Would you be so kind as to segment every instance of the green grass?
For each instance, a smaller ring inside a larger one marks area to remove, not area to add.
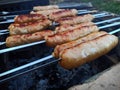
[[[108,11],[113,13],[120,14],[120,1],[112,0],[81,0],[81,2],[91,2],[95,8],[96,7],[99,11],[100,10]]]

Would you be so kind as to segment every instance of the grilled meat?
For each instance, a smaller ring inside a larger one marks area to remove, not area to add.
[[[70,9],[72,10],[67,9],[66,10],[62,10],[57,12],[54,12],[49,15],[49,19],[56,21],[57,20],[63,17],[74,16],[76,16],[78,12],[76,9]]]
[[[7,37],[6,41],[6,45],[7,47],[11,47],[20,45],[34,42],[38,41],[43,40],[45,36],[53,35],[55,33],[53,31],[49,30],[46,30],[42,31],[36,32],[32,34],[15,35]]]
[[[23,15],[19,15],[14,18],[14,22],[17,23],[23,23],[33,21],[46,19],[46,17],[44,15],[40,14],[25,14]]]
[[[36,12],[34,11],[29,12],[32,14],[41,14],[48,17],[51,13],[56,12],[63,10],[65,9],[54,9],[53,10],[49,10],[41,11],[37,11]]]
[[[69,17],[62,18],[57,20],[56,22],[57,22],[62,25],[65,24],[72,24],[72,25],[81,23],[85,22],[89,22],[93,20],[94,18],[94,16],[90,14],[86,14],[86,15],[79,16]]]
[[[71,30],[79,28],[86,26],[96,25],[92,22],[83,22],[85,23],[81,23],[76,25],[71,25],[67,24],[59,26],[55,28],[55,32],[58,33],[65,31]]]
[[[93,40],[88,41],[81,43],[80,44],[68,49],[65,49],[61,54],[60,59],[61,57],[60,65],[65,68],[68,69],[72,69],[91,61],[94,60],[99,57],[106,54],[107,53],[115,47],[118,43],[118,37],[115,37],[117,36],[106,34],[108,35],[105,35],[98,37]]]
[[[46,6],[34,6],[33,9],[34,11],[38,11],[49,10],[55,9],[59,9],[59,6],[55,5],[50,5]]]
[[[93,25],[94,26],[87,26],[77,29],[63,32],[59,33],[49,36],[45,37],[46,42],[48,46],[54,47],[54,46],[69,42],[73,40],[75,40],[89,34],[93,32],[99,31],[99,28],[97,26]]]
[[[101,31],[99,32],[94,32],[84,37],[78,39],[74,41],[69,42],[61,45],[57,45],[54,50],[54,54],[53,52],[54,57],[59,58],[62,52],[66,49],[67,49],[71,48],[81,43],[86,42],[90,40],[92,40],[103,35],[107,34],[107,32]]]
[[[45,20],[39,20],[31,22],[23,23],[15,23],[11,24],[8,28],[10,32],[10,35],[23,34],[32,33],[43,30],[44,29],[51,25],[51,21],[47,19],[43,19]]]

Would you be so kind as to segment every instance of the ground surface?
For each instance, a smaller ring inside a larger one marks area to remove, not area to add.
[[[79,2],[77,1],[82,2],[91,2],[93,5],[95,7],[99,10],[103,10],[108,11],[113,13],[120,14],[120,0],[74,0],[74,2]],[[51,5],[52,4],[56,4],[64,1],[72,1],[73,3],[73,0],[50,0]]]
[[[111,68],[111,69],[104,73],[94,81],[89,83],[86,83],[82,85],[78,85],[70,88],[69,90],[120,90],[120,62],[119,64]]]

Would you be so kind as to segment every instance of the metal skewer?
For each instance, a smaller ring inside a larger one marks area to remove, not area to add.
[[[108,23],[109,23],[113,21],[120,20],[120,17],[115,17],[117,18],[107,19],[109,20],[104,20],[99,22],[95,22],[96,25],[102,24],[107,22]],[[7,32],[9,30],[7,29],[3,30],[0,30],[0,33]]]
[[[0,30],[0,33],[7,32],[9,30],[7,29],[3,30]]]
[[[9,34],[9,32],[4,32],[6,33],[0,33],[0,35]]]
[[[2,49],[0,50],[0,54],[7,52],[10,52],[11,51],[20,49],[31,46],[41,44],[47,42],[44,40],[36,42],[35,42],[23,45],[12,47],[4,49]],[[99,27],[99,29],[102,29],[115,26],[120,25],[120,22],[117,22],[110,24]],[[0,45],[4,45],[5,43],[6,42],[1,42]]]
[[[107,22],[118,20],[120,19],[120,17],[117,17],[117,18],[106,20],[99,22],[94,23],[97,25],[100,24]],[[95,18],[99,18],[108,16],[112,16],[109,14],[109,15],[105,13],[100,13],[98,14],[94,14]],[[0,30],[0,33],[7,32],[9,30],[6,29],[4,30]],[[5,33],[3,34],[8,34],[9,33]],[[55,22],[54,25],[56,25]],[[1,34],[1,35],[2,35],[2,34]]]
[[[10,18],[8,17],[13,18],[18,15],[9,15],[7,16],[0,16],[0,18]]]
[[[88,12],[88,13],[97,12],[97,10],[92,10],[90,11],[90,10],[83,9],[83,10],[77,10],[79,13],[83,13],[83,14]],[[0,16],[0,18],[6,18],[7,19],[7,18],[13,18],[18,15],[7,15],[7,16]],[[9,12],[6,13],[6,14],[8,14]],[[5,12],[4,13],[5,13]]]
[[[18,15],[10,15],[8,16],[4,16],[1,18],[5,18],[8,20],[0,22],[0,24],[9,23],[13,23],[14,21],[14,19],[7,19],[8,18],[10,17],[13,18]],[[78,10],[78,14],[83,14],[87,13],[98,12],[96,10],[88,11],[89,10],[84,11]]]
[[[28,44],[17,46],[5,49],[0,50],[0,54],[11,51],[16,50],[27,47],[40,44],[45,43],[45,40],[43,40],[41,41],[35,42]],[[5,43],[5,42],[1,42],[0,45],[6,44]]]
[[[12,73],[15,73],[16,72],[27,68],[40,63],[44,61],[46,61],[52,58],[55,58],[51,55],[48,56],[41,59],[39,59],[30,63],[20,66],[14,69],[9,70],[0,74],[0,78],[1,77],[8,75]],[[119,29],[117,29],[111,32],[108,33],[110,34],[114,34],[120,31],[120,27]],[[28,72],[32,70],[36,70],[33,68],[24,72]],[[55,62],[60,60],[61,59],[57,59]],[[35,66],[35,68],[36,68],[36,67]]]
[[[82,11],[82,12],[79,10],[77,10],[79,15],[82,14],[93,13],[97,12],[97,10],[87,11]]]
[[[101,12],[103,13],[95,14],[94,14],[97,19],[98,17],[96,16],[102,16],[100,15],[105,16],[109,16],[111,15],[105,12]],[[0,24],[11,23],[15,22],[14,21],[14,19],[8,19],[5,21],[0,22]],[[78,12],[78,15],[83,14],[91,13],[94,12],[98,12],[95,10],[91,10],[93,11],[88,11]],[[4,16],[4,18],[10,17],[8,16]],[[17,15],[12,15],[15,16]],[[79,11],[79,10],[78,9],[78,11]]]
[[[99,29],[109,28],[110,27],[120,25],[120,22],[117,22],[110,24],[99,27]]]
[[[120,20],[120,17],[115,17],[117,18],[113,18],[111,19],[105,20],[98,22],[95,23],[96,25],[105,23],[108,22],[106,23],[111,23],[113,21]]]

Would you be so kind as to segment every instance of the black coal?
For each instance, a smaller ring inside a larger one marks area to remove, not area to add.
[[[100,58],[92,62],[91,62],[72,70],[66,70],[59,66],[58,62],[53,63],[43,67],[31,72],[18,77],[14,79],[7,81],[9,82],[4,83],[5,87],[4,89],[13,90],[46,90],[50,90],[54,89],[59,90],[62,88],[62,89],[66,89],[72,86],[77,84],[81,84],[85,82],[88,79],[94,75],[108,68],[114,64],[104,56]],[[53,49],[51,49],[47,47],[43,44],[28,48],[27,49],[19,50],[15,52],[11,52],[7,54],[8,58],[4,63],[5,63],[6,69],[11,69],[15,67],[17,67],[21,65],[25,64],[46,56],[50,54],[52,54],[51,53]],[[53,60],[52,58],[51,61]]]

